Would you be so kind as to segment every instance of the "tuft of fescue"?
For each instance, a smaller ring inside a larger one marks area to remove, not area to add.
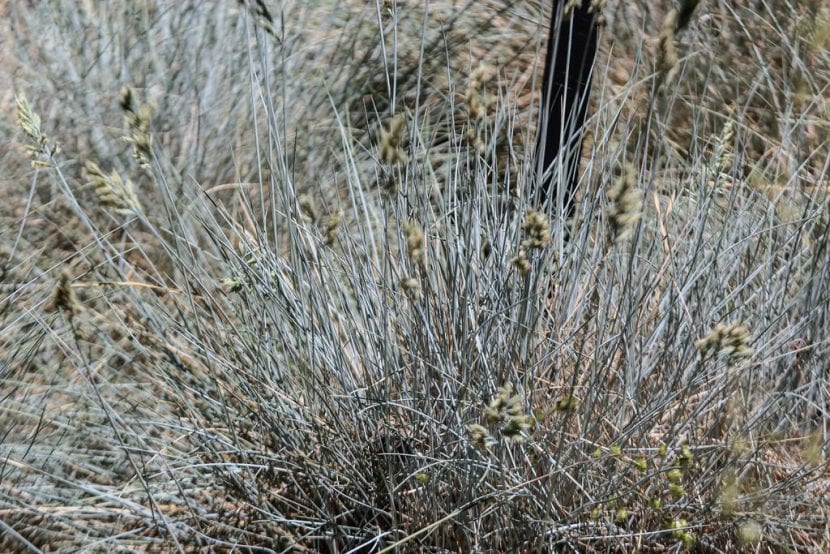
[[[572,220],[561,221],[550,204],[537,201],[535,133],[550,2],[334,2],[132,2],[113,10],[108,2],[0,2],[0,162],[0,360],[0,551],[546,552],[827,551],[828,385],[826,374],[830,261],[824,92],[830,89],[830,57],[822,49],[821,6],[817,2],[706,3],[706,19],[681,28],[682,2],[607,2]],[[642,44],[657,33],[674,6],[675,76],[662,88]],[[21,82],[33,102],[20,109],[10,93]],[[135,86],[119,106],[111,100],[122,86]],[[31,169],[31,144],[48,168]],[[136,198],[142,211],[120,218]],[[772,28],[777,39],[756,48]],[[94,177],[79,161],[95,160]],[[256,18],[271,22],[278,40]]]

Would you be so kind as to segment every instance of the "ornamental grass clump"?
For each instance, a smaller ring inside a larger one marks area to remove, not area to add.
[[[830,89],[830,64],[816,2],[699,2],[702,17],[678,33],[691,2],[607,2],[588,104],[578,177],[565,218],[538,187],[537,130],[551,2],[357,2],[217,2],[155,0],[114,2],[0,2],[0,373],[0,552],[156,551],[327,552],[589,552],[771,551],[827,552],[828,359],[830,250],[827,237],[826,91]],[[644,48],[674,6],[675,77],[663,85]],[[136,86],[122,110],[112,98],[124,86]],[[551,179],[567,178],[566,164],[553,164]],[[23,83],[31,103],[14,101]],[[776,36],[758,49],[757,36]]]

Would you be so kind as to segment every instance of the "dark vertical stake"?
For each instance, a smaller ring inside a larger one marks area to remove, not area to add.
[[[594,14],[589,13],[590,0],[583,0],[568,19],[556,26],[566,0],[554,0],[544,74],[541,112],[539,121],[538,148],[542,163],[539,167],[540,172],[549,172],[547,176],[540,173],[537,193],[539,202],[555,207],[562,186],[563,213],[566,218],[573,214],[573,197],[578,179],[578,167],[583,134],[582,129],[586,115],[592,68],[597,48],[597,30]],[[562,152],[563,180],[559,180],[552,165]]]

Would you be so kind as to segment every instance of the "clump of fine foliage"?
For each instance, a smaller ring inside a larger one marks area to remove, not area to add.
[[[550,1],[213,1],[8,3],[0,13],[0,331],[0,551],[22,551],[436,552],[827,551],[828,544],[828,357],[830,353],[830,207],[829,198],[830,10],[818,0],[593,2],[603,21],[573,219],[562,221],[560,204],[535,202],[535,133]]]

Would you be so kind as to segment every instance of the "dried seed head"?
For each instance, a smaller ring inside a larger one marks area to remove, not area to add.
[[[809,435],[804,446],[803,454],[804,458],[808,464],[816,466],[820,465],[824,462],[823,445],[823,438],[821,432],[815,431]]]
[[[240,292],[246,282],[242,279],[237,277],[229,277],[227,278],[223,278],[221,282],[228,292],[233,293]]]
[[[608,193],[610,204],[607,212],[615,238],[615,242],[619,243],[630,235],[640,218],[642,210],[642,194],[636,185],[636,173],[632,164],[626,164],[622,174],[617,180],[614,186]]]
[[[531,421],[530,417],[524,414],[507,417],[499,431],[506,437],[515,440],[522,440],[521,434],[526,430],[531,428]]]
[[[492,77],[492,71],[485,65],[481,65],[471,73],[469,85],[465,97],[468,119],[468,127],[465,134],[467,140],[478,152],[482,152],[486,146],[484,139],[485,131],[483,123],[491,106],[493,100],[486,92],[487,85]]]
[[[675,43],[675,30],[677,26],[678,18],[678,13],[676,9],[672,9],[666,16],[659,38],[657,53],[657,68],[661,85],[666,85],[672,80],[679,61]]]
[[[344,215],[342,211],[339,210],[324,217],[321,222],[324,239],[324,244],[329,247],[333,245],[337,237],[337,232],[343,220]]]
[[[500,424],[500,433],[507,438],[517,441],[523,440],[523,432],[533,427],[533,418],[524,412],[523,399],[520,395],[512,395],[512,386],[508,384],[501,388],[485,410],[484,417],[487,422]]]
[[[746,326],[738,323],[733,323],[726,325],[722,323],[718,323],[715,327],[708,332],[705,336],[695,342],[695,346],[704,355],[711,351],[717,352],[722,356],[732,361],[751,356],[754,351],[747,345],[750,341],[750,333]]]
[[[526,247],[532,249],[540,249],[545,247],[550,241],[550,225],[547,219],[543,214],[532,209],[527,212],[522,228],[528,237],[525,243]]]
[[[680,539],[683,533],[688,526],[687,520],[678,518],[679,519],[673,519],[670,523],[668,528],[672,530],[672,534],[675,538]]]
[[[675,499],[679,499],[685,496],[686,494],[685,488],[681,485],[675,484],[669,484],[669,490],[671,494]]]
[[[401,166],[406,164],[409,159],[403,147],[406,136],[406,120],[404,115],[400,113],[390,121],[388,129],[382,129],[379,149],[380,153],[380,160],[385,164],[391,166]]]
[[[135,113],[137,110],[137,106],[136,102],[135,97],[132,91],[129,87],[123,87],[120,94],[119,104],[120,108],[125,112]]]
[[[486,87],[492,75],[492,71],[484,65],[481,65],[472,72],[468,89],[465,97],[469,116],[471,122],[477,122],[482,120],[486,117],[491,101],[486,93]]]
[[[522,244],[519,248],[518,254],[513,258],[511,260],[511,264],[515,266],[521,275],[527,275],[530,271],[532,266],[527,254],[526,248]]]
[[[739,482],[733,473],[726,476],[726,477],[718,498],[718,502],[722,515],[730,516],[734,514],[738,508],[739,503],[738,499],[740,492]]]
[[[506,407],[511,398],[512,392],[512,385],[508,383],[504,386],[499,388],[497,395],[492,399],[488,407],[485,411],[485,417],[488,421],[495,422],[499,421],[502,417]]]
[[[307,195],[301,195],[298,199],[299,206],[301,214],[308,220],[313,222],[317,220],[317,215],[312,198]]]
[[[759,544],[763,538],[763,528],[761,524],[754,520],[749,519],[739,525],[737,532],[738,541],[743,545]]]
[[[721,171],[725,170],[732,160],[732,152],[731,145],[734,134],[734,121],[730,117],[724,125],[715,147],[715,162],[717,171]]]
[[[408,223],[403,226],[404,233],[406,238],[408,255],[413,262],[419,265],[425,265],[425,240],[423,232],[419,226],[413,223]]]
[[[239,4],[246,8],[254,20],[255,24],[264,30],[268,34],[279,42],[280,38],[274,26],[274,18],[264,1],[265,0],[238,0]]]
[[[825,7],[817,12],[814,27],[808,42],[809,47],[816,52],[820,52],[830,44],[830,7]]]
[[[594,14],[594,17],[596,25],[601,27],[606,24],[606,19],[604,13],[607,4],[607,0],[591,0],[588,11],[589,13]]]
[[[573,15],[574,10],[582,5],[582,0],[567,0],[563,8],[563,20],[566,21]]]
[[[98,165],[91,161],[86,161],[85,167],[90,186],[94,187],[95,193],[103,207],[107,208],[120,215],[138,214],[142,212],[142,206],[136,194],[133,183],[129,179],[124,181],[115,169],[109,175],[105,174]]]
[[[402,280],[400,286],[403,291],[408,294],[412,297],[416,298],[420,297],[422,292],[419,280],[414,277],[409,277]]]
[[[47,311],[61,311],[66,313],[69,318],[81,312],[81,306],[76,295],[74,290],[71,285],[71,275],[65,268],[61,273],[57,282],[52,292],[51,298],[46,307]]]
[[[152,156],[152,137],[150,133],[150,127],[153,109],[150,105],[139,105],[132,90],[128,87],[124,87],[121,92],[120,105],[124,113],[124,119],[128,133],[123,139],[133,145],[133,157],[144,167],[148,167]]]
[[[383,17],[388,18],[392,17],[394,15],[395,7],[395,2],[392,0],[384,0],[383,5]]]
[[[58,150],[56,146],[51,146],[47,136],[41,131],[41,120],[38,114],[34,112],[25,95],[16,96],[17,115],[18,125],[30,142],[25,146],[32,158],[32,167],[47,166],[48,162],[42,159],[43,157],[47,158],[57,153]]]
[[[470,424],[467,428],[474,445],[480,448],[488,448],[496,444],[497,441],[493,438],[487,428],[478,424]]]
[[[579,399],[571,395],[569,395],[561,398],[556,402],[555,409],[560,412],[565,412],[569,413],[573,412],[578,408],[579,404]]]

